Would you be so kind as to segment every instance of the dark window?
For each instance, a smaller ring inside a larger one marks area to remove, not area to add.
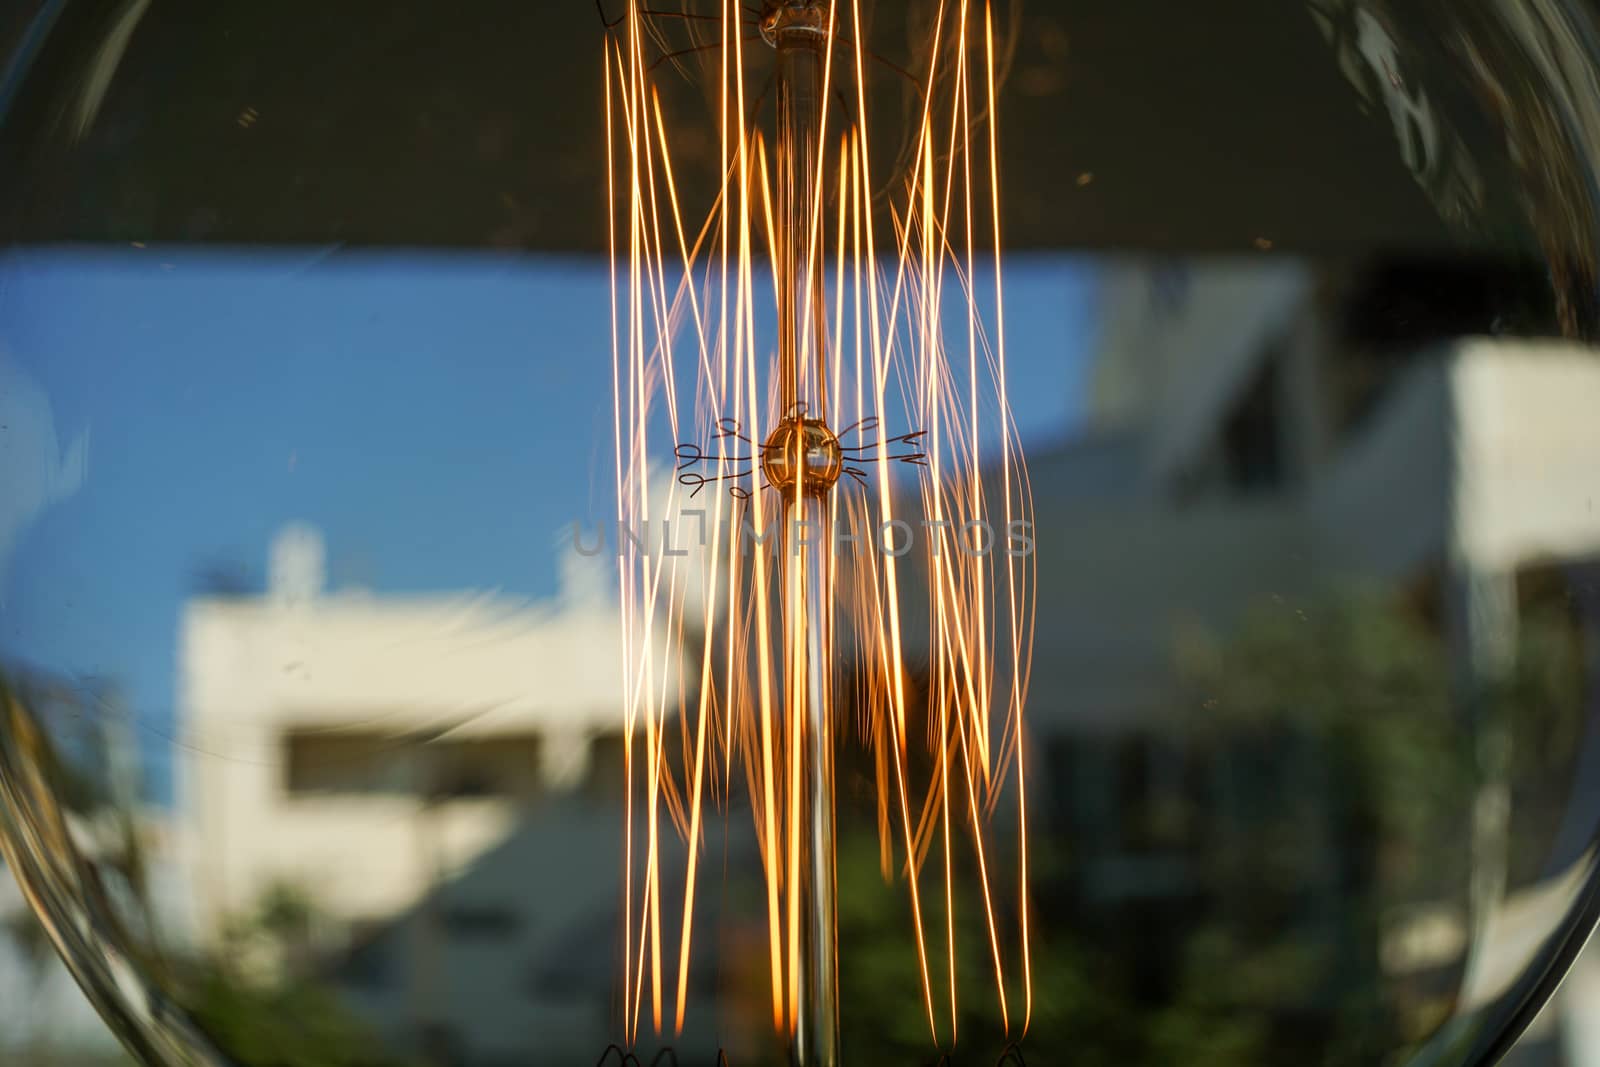
[[[1115,791],[1119,844],[1122,849],[1131,852],[1141,852],[1148,846],[1152,775],[1150,743],[1144,735],[1134,734],[1118,739],[1113,745],[1113,787]]]
[[[1045,771],[1050,787],[1049,791],[1053,820],[1060,833],[1066,834],[1073,824],[1077,806],[1074,786],[1077,780],[1076,770],[1080,747],[1071,736],[1058,736],[1049,738],[1045,743]]]
[[[442,925],[451,937],[466,939],[500,939],[514,936],[521,928],[521,917],[509,907],[496,905],[455,903],[448,906],[443,912]]]
[[[538,792],[540,784],[540,746],[536,737],[516,736],[431,744],[422,750],[430,757],[431,788],[437,796],[454,798],[507,797],[530,798]]]
[[[1284,477],[1279,360],[1270,356],[1262,362],[1250,385],[1242,395],[1223,426],[1221,443],[1227,480],[1231,487],[1240,492],[1268,491],[1281,486]]]
[[[294,795],[328,795],[423,794],[438,798],[501,797],[529,797],[538,792],[540,773],[538,738],[526,735],[423,743],[376,732],[300,730],[291,732],[284,738],[287,790]]]
[[[529,962],[525,990],[531,998],[545,1000],[572,1000],[602,992],[613,982],[613,953],[620,951],[616,931],[608,921],[592,921],[571,929],[540,949]],[[713,967],[700,966],[699,971],[715,971]],[[700,981],[696,979],[695,984],[698,992]]]
[[[588,772],[584,785],[584,793],[591,802],[609,802],[623,796],[625,778],[624,739],[622,733],[606,733],[593,738],[590,744],[589,765]],[[640,751],[643,747],[641,738],[635,740],[635,760],[639,757]]]
[[[419,747],[390,736],[373,732],[359,733],[307,730],[290,732],[284,740],[287,789],[292,794],[402,794],[416,792],[416,771],[412,760]]]

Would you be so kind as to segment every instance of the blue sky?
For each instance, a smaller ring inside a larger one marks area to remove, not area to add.
[[[575,518],[606,516],[612,489],[609,291],[603,262],[455,254],[222,251],[120,248],[11,250],[0,262],[0,470],[13,502],[0,509],[0,655],[60,672],[114,678],[137,717],[156,795],[166,796],[165,739],[178,733],[173,718],[176,625],[198,569],[219,563],[260,576],[273,532],[290,520],[310,521],[325,532],[330,585],[362,585],[381,592],[492,589],[539,598],[557,589],[557,552]],[[1060,436],[1075,416],[1083,356],[1093,327],[1093,274],[1080,260],[1019,258],[1007,269],[1010,395],[1026,440]]]

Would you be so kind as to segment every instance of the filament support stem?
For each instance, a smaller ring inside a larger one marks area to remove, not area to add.
[[[773,260],[779,283],[779,396],[784,416],[763,449],[762,463],[769,480],[783,493],[786,537],[796,539],[783,557],[794,571],[784,585],[789,636],[788,716],[800,719],[805,764],[801,954],[793,1015],[795,1056],[800,1067],[838,1067],[837,939],[831,681],[830,584],[833,570],[827,530],[833,489],[843,464],[838,438],[827,425],[825,309],[819,215],[826,11],[822,3],[773,3],[762,15],[762,34],[777,50],[778,129],[776,167],[779,226]]]

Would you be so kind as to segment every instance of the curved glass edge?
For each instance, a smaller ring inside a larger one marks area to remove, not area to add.
[[[233,1061],[219,1053],[161,988],[145,977],[147,973],[161,974],[157,945],[139,945],[128,931],[126,918],[112,902],[97,866],[79,849],[73,824],[79,817],[61,807],[65,765],[44,730],[0,677],[0,853],[55,950],[83,992],[125,1048],[144,1064],[189,1067],[232,1067]]]

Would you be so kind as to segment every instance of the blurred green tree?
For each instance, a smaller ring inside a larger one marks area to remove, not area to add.
[[[228,923],[219,949],[189,962],[180,986],[180,1000],[211,1041],[243,1067],[405,1067],[414,1061],[399,1059],[317,974],[314,934],[318,921],[315,901],[298,887],[280,883],[266,890],[255,910]]]
[[[1480,692],[1467,692],[1445,639],[1415,604],[1390,592],[1349,590],[1299,606],[1275,598],[1254,608],[1229,638],[1190,633],[1180,644],[1180,672],[1191,705],[1184,729],[1199,764],[1207,768],[1208,827],[1195,854],[1209,913],[1184,951],[1183,983],[1157,1028],[1157,1041],[1176,1057],[1196,1019],[1254,1018],[1259,1057],[1239,1056],[1233,1062],[1282,1062],[1285,1055],[1331,1065],[1394,1062],[1432,1030],[1448,1006],[1452,983],[1415,974],[1441,963],[1408,964],[1383,951],[1419,916],[1429,915],[1470,938],[1469,886],[1472,804],[1481,770],[1476,740],[1485,723],[1505,727],[1512,746],[1511,777],[1518,796],[1508,841],[1513,869],[1529,879],[1546,853],[1561,809],[1581,719],[1582,655],[1570,611],[1560,604],[1525,610],[1518,624],[1514,665]]]

